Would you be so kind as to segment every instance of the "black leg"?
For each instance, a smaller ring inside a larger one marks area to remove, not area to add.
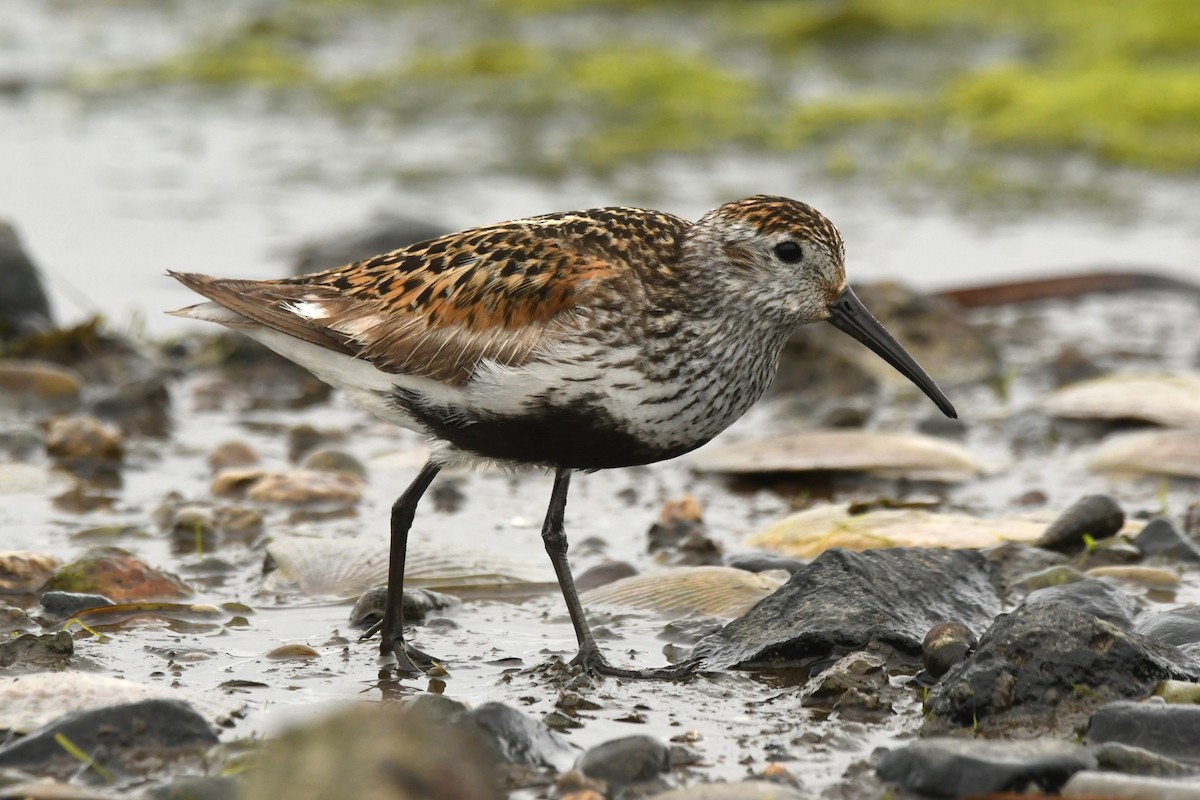
[[[691,671],[684,667],[644,670],[628,670],[611,666],[600,651],[591,633],[574,584],[567,557],[568,546],[564,526],[565,509],[571,473],[570,469],[560,468],[556,470],[552,494],[542,531],[545,547],[556,573],[577,639],[579,653],[571,663],[579,666],[587,673],[629,678],[676,679],[688,676]]]
[[[405,642],[403,631],[403,591],[405,560],[408,534],[414,519],[418,502],[442,467],[437,464],[428,461],[414,480],[392,506],[390,523],[391,535],[387,597],[383,619],[364,634],[362,638],[368,638],[377,632],[381,633],[380,654],[387,655],[392,652],[397,660],[397,671],[416,675],[434,664],[431,657]]]

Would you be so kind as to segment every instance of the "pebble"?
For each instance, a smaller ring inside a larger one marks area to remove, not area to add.
[[[353,456],[340,450],[328,449],[317,449],[310,452],[305,456],[300,464],[300,469],[325,472],[344,473],[361,479],[365,479],[367,471],[363,463]]]
[[[404,589],[402,599],[404,620],[406,624],[416,624],[424,621],[429,614],[456,605],[459,601],[449,595],[425,589]],[[352,626],[358,628],[367,628],[382,619],[386,604],[387,586],[380,586],[369,590],[361,595],[351,611],[349,619]]]
[[[59,631],[55,633],[27,633],[11,638],[0,640],[0,667],[13,673],[40,672],[50,670],[62,670],[69,666],[74,655],[74,643],[70,634],[65,631]]]
[[[321,655],[316,649],[306,644],[293,643],[281,645],[265,652],[263,657],[273,661],[303,661],[317,658]]]
[[[1163,556],[1183,562],[1200,563],[1200,545],[1189,539],[1170,521],[1161,517],[1150,520],[1133,540],[1133,544],[1146,556]]]
[[[1074,772],[1096,767],[1095,758],[1086,748],[1052,739],[1032,741],[992,741],[950,738],[930,738],[888,751],[878,760],[877,773],[881,779],[896,783],[907,790],[942,797],[957,798],[1009,791],[1026,791],[1031,785],[1044,792],[1056,792]]]
[[[61,565],[61,559],[49,554],[25,550],[0,551],[0,594],[32,594],[42,589]]]
[[[1200,683],[1168,680],[1159,684],[1155,691],[1155,696],[1162,698],[1166,703],[1195,704],[1200,705]]]
[[[1135,600],[1130,595],[1118,588],[1096,579],[1087,579],[1080,581],[1036,590],[1028,594],[1021,605],[1029,606],[1041,603],[1051,603],[1064,604],[1112,623],[1125,630],[1131,629],[1136,608]]]
[[[13,634],[38,632],[42,627],[23,610],[0,602],[0,638],[9,639]]]
[[[1095,541],[1112,537],[1124,526],[1125,514],[1117,502],[1108,495],[1098,494],[1082,497],[1068,508],[1048,526],[1043,534],[1034,544],[1038,547],[1065,553],[1072,553],[1085,548],[1085,536]]]
[[[977,643],[977,638],[966,626],[959,622],[943,622],[931,628],[922,642],[922,661],[926,675],[936,681],[953,667],[965,660],[967,656]]]
[[[220,444],[210,453],[207,459],[207,463],[212,473],[217,473],[226,469],[253,466],[259,462],[259,455],[252,446],[244,442],[235,440]]]
[[[170,397],[167,387],[161,378],[153,377],[143,380],[126,382],[113,389],[106,389],[86,406],[89,412],[102,420],[114,423],[127,433],[153,437],[165,437],[171,429]]]
[[[1016,587],[1030,591],[1034,591],[1045,588],[1056,587],[1085,580],[1085,575],[1077,569],[1064,565],[1057,565],[1028,575],[1017,582]]]
[[[555,769],[561,771],[569,767],[575,758],[575,747],[563,737],[528,715],[499,702],[489,702],[481,705],[471,712],[470,718],[483,733],[493,752],[502,762]]]
[[[255,469],[230,469],[217,474],[212,481],[211,490],[215,496],[239,496],[244,494],[246,498],[256,502],[287,505],[330,504],[350,505],[358,502],[362,492],[362,481],[355,476],[342,473],[307,470],[292,470],[284,472],[272,472]]]
[[[102,472],[115,470],[124,458],[124,436],[118,428],[87,415],[53,418],[47,425],[46,440],[47,452],[55,461],[73,471],[97,471]]]
[[[611,791],[632,785],[651,781],[669,772],[671,767],[670,750],[667,745],[650,736],[634,735],[608,741],[587,750],[576,762],[575,767],[588,777],[605,781]]]
[[[1091,749],[1097,759],[1097,763],[1100,768],[1129,774],[1167,776],[1190,775],[1199,773],[1197,766],[1186,764],[1180,761],[1157,754],[1145,749],[1114,742],[1091,745]]]
[[[1200,605],[1187,605],[1148,614],[1140,619],[1134,628],[1136,633],[1166,644],[1178,646],[1200,642]]]
[[[56,619],[66,619],[73,616],[79,612],[89,609],[114,605],[112,600],[100,594],[73,592],[54,590],[43,593],[39,598],[39,605],[45,614]]]
[[[581,593],[589,591],[638,574],[638,569],[628,562],[622,561],[607,560],[590,567],[582,572],[575,578],[576,588]]]
[[[192,596],[192,590],[177,576],[152,567],[128,551],[114,547],[98,547],[88,550],[82,557],[57,569],[50,582],[50,588],[61,591],[102,595],[117,603],[126,603],[150,600],[173,600]]]
[[[145,794],[146,800],[238,800],[240,784],[235,778],[221,775],[187,775],[172,779],[169,783],[148,789]]]
[[[844,656],[827,669],[810,678],[801,692],[803,706],[816,709],[826,716],[836,711],[842,720],[879,722],[893,714],[893,703],[899,698],[889,691],[890,681],[885,660],[875,653],[857,652]]]
[[[1200,706],[1172,704],[1151,701],[1145,702],[1118,701],[1101,706],[1092,716],[1087,733],[1087,742],[1094,744],[1113,742],[1144,749],[1171,758],[1200,764]]]

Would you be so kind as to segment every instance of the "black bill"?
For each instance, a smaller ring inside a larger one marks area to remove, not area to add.
[[[828,322],[865,345],[920,388],[938,407],[948,417],[957,419],[956,410],[933,380],[888,332],[863,304],[848,285],[828,307],[830,312]]]

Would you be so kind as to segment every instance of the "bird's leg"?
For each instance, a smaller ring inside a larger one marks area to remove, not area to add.
[[[394,654],[397,660],[397,672],[418,674],[433,665],[433,658],[405,642],[403,630],[403,591],[405,560],[408,534],[414,519],[418,502],[442,467],[438,464],[427,462],[414,480],[392,506],[390,522],[391,534],[389,565],[389,575],[384,617],[360,638],[369,638],[378,631],[381,635],[380,651],[382,655]]]
[[[570,469],[560,468],[556,470],[552,494],[542,531],[542,537],[563,594],[577,639],[579,651],[571,663],[580,666],[586,673],[629,678],[662,679],[678,679],[691,674],[687,667],[679,667],[643,670],[624,669],[611,666],[601,652],[589,628],[572,576],[567,557],[568,546],[564,528],[565,509],[571,473]]]

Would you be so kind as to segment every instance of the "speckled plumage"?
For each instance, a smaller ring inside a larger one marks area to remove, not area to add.
[[[426,657],[403,641],[399,596],[407,531],[418,500],[443,463],[481,459],[551,468],[556,472],[555,490],[543,533],[572,614],[585,666],[613,674],[634,674],[608,667],[591,640],[566,565],[562,518],[569,472],[649,463],[680,455],[707,442],[744,413],[770,385],[786,337],[799,325],[827,319],[876,351],[920,385],[948,414],[954,411],[929,379],[859,303],[844,281],[844,244],[832,223],[810,206],[785,198],[760,195],[721,206],[693,223],[665,213],[621,207],[552,214],[462,231],[324,272],[275,281],[236,280],[181,273],[170,274],[212,301],[176,313],[240,329],[347,392],[350,398],[383,419],[423,432],[435,443],[430,462],[393,510],[393,576],[383,643],[409,668]]]

